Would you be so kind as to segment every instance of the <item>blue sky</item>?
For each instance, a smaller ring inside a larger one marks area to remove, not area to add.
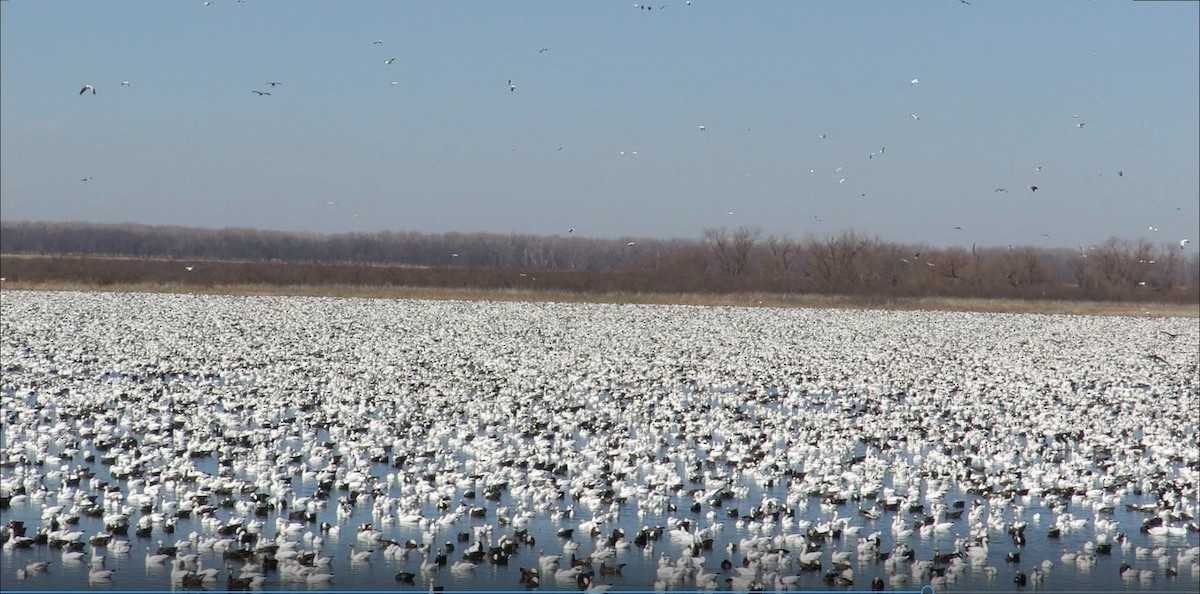
[[[394,2],[279,0],[59,2],[12,0],[0,3],[0,212],[5,220],[125,222],[337,233],[386,230],[566,234],[602,237],[699,238],[705,228],[752,226],[766,234],[822,237],[850,229],[890,241],[950,245],[1090,245],[1114,236],[1200,244],[1200,11],[1196,2],[959,0],[869,1],[769,1],[662,0],[646,11],[629,2],[491,1]]]

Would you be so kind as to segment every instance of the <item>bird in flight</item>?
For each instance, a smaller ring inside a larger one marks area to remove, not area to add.
[[[1009,191],[1005,188],[997,188],[993,191],[996,193],[1001,192],[1007,193]]]
[[[194,266],[185,266],[185,270],[188,271],[192,271],[194,268]]]
[[[539,53],[543,53],[548,52],[550,48],[546,47],[544,47],[539,50]]]
[[[396,58],[390,58],[385,60],[385,65],[389,65],[395,62],[396,60]]]
[[[706,126],[704,125],[698,125],[697,127],[699,131],[706,131]]]
[[[971,6],[971,3],[967,0],[959,0],[960,2],[961,3],[966,5]]]
[[[96,94],[96,90],[92,85],[88,84],[84,84],[81,89],[79,94],[81,95],[90,90],[92,94]]]
[[[511,92],[516,90],[517,86],[510,78],[507,83],[509,88]]]
[[[371,43],[375,44],[383,44],[383,41],[381,40],[376,40]]]
[[[1190,243],[1190,239],[1183,239],[1179,241],[1180,248],[1181,250],[1185,249],[1186,245]]]
[[[92,177],[88,176],[90,177],[85,177],[81,179],[81,181],[86,182],[92,180]]]
[[[250,91],[260,96],[267,96],[272,95],[270,94],[272,93],[255,90]]]
[[[626,244],[627,246],[628,247],[635,246],[637,242],[631,241]]]
[[[919,84],[920,80],[915,78],[910,81],[910,86],[914,86],[918,84]]]
[[[123,80],[121,83],[121,86],[130,86],[131,82],[127,80]]]
[[[920,120],[919,116],[918,116],[915,114],[909,114],[911,118],[918,121]]]
[[[281,83],[277,81],[269,81],[265,84],[267,84],[273,87],[276,86],[280,85]]]
[[[1038,186],[1034,185],[1032,185],[1028,187],[1030,188],[1031,192],[1035,192],[1038,190]]]

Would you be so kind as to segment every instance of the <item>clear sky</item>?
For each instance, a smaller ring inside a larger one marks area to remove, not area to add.
[[[5,220],[121,222],[322,232],[379,231],[534,233],[612,237],[699,238],[705,228],[749,226],[795,238],[853,230],[890,241],[951,245],[1087,246],[1114,236],[1200,244],[1200,11],[1196,2],[992,0],[794,1],[659,0],[647,11],[628,1],[362,1],[300,0],[78,1],[9,0],[0,3],[0,212]]]

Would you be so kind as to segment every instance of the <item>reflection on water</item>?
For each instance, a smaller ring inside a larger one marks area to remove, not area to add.
[[[487,492],[469,481],[442,485],[451,496],[427,498],[412,518],[372,513],[372,494],[346,504],[349,492],[335,488],[307,514],[277,507],[290,502],[273,500],[252,501],[249,493],[208,493],[211,515],[133,513],[127,538],[132,548],[124,553],[88,544],[81,560],[63,560],[63,551],[43,544],[20,550],[6,544],[0,559],[5,590],[176,590],[184,586],[171,578],[172,563],[147,564],[146,557],[161,545],[178,547],[181,555],[195,555],[188,568],[219,568],[219,578],[189,589],[225,589],[230,571],[239,574],[246,561],[230,559],[217,531],[237,517],[261,535],[252,548],[271,538],[298,542],[295,550],[332,558],[317,571],[334,575],[329,582],[316,583],[275,570],[265,572],[264,590],[427,590],[434,585],[449,590],[524,590],[523,570],[540,567],[539,590],[577,590],[586,585],[622,590],[694,590],[697,575],[719,588],[868,589],[874,578],[882,578],[889,590],[916,590],[933,580],[941,591],[1012,590],[1017,572],[1039,581],[1026,587],[1042,590],[1196,591],[1200,578],[1184,553],[1200,541],[1193,530],[1155,536],[1136,529],[1152,514],[1131,509],[1157,503],[1150,495],[1127,495],[1120,507],[1097,514],[1069,498],[1054,512],[1036,492],[1003,504],[1004,523],[1027,522],[1025,545],[1019,546],[1003,531],[989,530],[987,551],[966,554],[966,568],[951,585],[938,579],[936,557],[964,549],[971,515],[988,518],[993,500],[952,489],[943,497],[951,514],[966,512],[931,531],[911,528],[925,513],[887,505],[884,498],[838,501],[807,495],[788,511],[750,518],[749,510],[763,502],[788,500],[788,484],[738,483],[736,475],[717,468],[709,476],[726,474],[740,496],[688,505],[700,490],[714,491],[713,479],[679,486],[678,497],[658,514],[638,514],[636,501],[582,501],[567,493],[535,515],[512,518],[517,510],[530,509],[528,500],[514,497],[511,490]],[[86,507],[84,499],[59,499],[62,480],[45,480],[46,497],[29,497],[3,511],[4,522],[23,522],[35,535],[45,506]],[[94,470],[94,479],[81,481],[81,492],[99,497],[106,491],[129,492],[129,482],[114,479],[105,455],[84,463],[78,454],[55,462],[65,468]],[[820,543],[820,570],[803,571],[795,539],[783,538],[840,519],[847,528]],[[317,476],[291,454],[301,450],[301,440],[279,441],[280,463],[293,469],[294,500],[309,498],[320,491]],[[474,568],[451,569],[478,542],[488,551],[520,532],[527,534],[506,559],[479,560]],[[712,538],[686,570],[662,570],[664,558],[677,568],[689,554],[677,522],[708,528]],[[186,461],[201,473],[253,481],[255,476],[235,461],[221,464],[216,452]],[[397,474],[396,458],[382,455],[369,465],[381,495],[401,496],[402,486],[386,478]],[[781,563],[758,563],[758,571],[742,570],[748,558],[762,554],[745,548],[759,537],[772,537],[767,555],[788,551]],[[904,544],[912,548],[914,561],[882,561],[874,549],[859,549],[863,538],[879,533],[878,552],[892,552]],[[83,532],[82,542],[105,532],[103,518],[83,515],[71,529]],[[592,562],[590,583],[569,569],[572,556],[581,559],[598,552],[606,558]],[[833,558],[848,557],[852,584],[829,581]],[[1049,537],[1053,517],[1076,512],[1078,528]],[[115,574],[105,581],[89,580],[96,556]],[[664,526],[661,537],[643,542],[636,537],[643,528]],[[37,561],[50,561],[48,572],[30,572],[19,580],[20,570]],[[378,531],[379,539],[368,543],[355,536],[365,524]],[[1108,555],[1096,552],[1097,535],[1113,534]],[[431,572],[421,568],[446,550],[447,565]],[[176,501],[191,488],[181,483],[177,492],[161,491],[162,501]],[[149,536],[135,535],[141,517],[153,518]],[[465,512],[457,523],[441,525],[437,520],[456,510]],[[1117,541],[1108,524],[1117,523],[1129,538]],[[616,529],[625,533],[614,548],[605,545]],[[312,437],[319,443],[332,439],[327,431],[319,428]],[[556,567],[541,564],[541,557],[562,555]],[[589,520],[599,514],[610,520],[594,527]],[[1071,558],[1070,552],[1091,551],[1089,556]],[[859,445],[858,455],[868,455],[872,448]],[[365,552],[365,560],[352,561],[352,554]],[[63,456],[62,448],[51,448],[53,457]],[[736,400],[735,390],[718,398]],[[88,489],[93,480],[108,487]],[[1122,562],[1134,567],[1122,576]],[[153,436],[133,434],[140,443]],[[401,545],[387,552],[388,540]],[[679,475],[690,476],[680,462]],[[606,439],[601,434],[578,439]]]

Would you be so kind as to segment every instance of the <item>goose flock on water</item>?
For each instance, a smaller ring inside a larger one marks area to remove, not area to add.
[[[51,579],[66,590],[113,582],[118,588],[291,589],[297,588],[723,590],[1070,588],[1088,578],[1157,590],[1194,591],[1200,580],[1197,526],[1200,331],[1194,319],[750,308],[4,291],[0,295],[4,450],[0,452],[0,496],[5,522],[0,564],[6,589]]]

